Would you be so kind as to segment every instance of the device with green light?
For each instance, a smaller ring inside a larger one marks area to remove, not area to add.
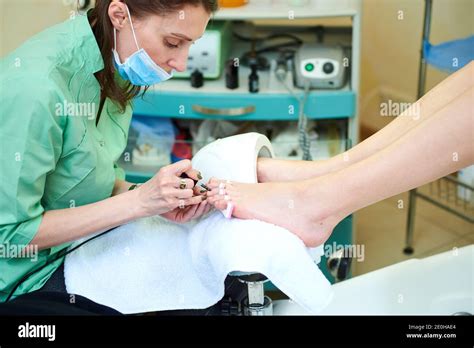
[[[344,59],[344,49],[340,46],[332,46],[321,44],[303,44],[297,51],[295,55],[294,66],[295,87],[303,88],[309,81],[309,87],[325,89],[330,88],[342,88],[345,82],[346,68],[343,63]]]
[[[177,78],[189,78],[194,71],[199,70],[206,79],[215,79],[219,78],[224,68],[224,62],[227,60],[230,53],[230,45],[232,36],[231,21],[221,21],[211,20],[203,36],[190,47],[187,65],[187,70],[183,72],[176,72],[172,75]]]

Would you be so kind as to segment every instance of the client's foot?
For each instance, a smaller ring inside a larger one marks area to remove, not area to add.
[[[314,188],[308,189],[308,181],[280,183],[247,184],[224,181],[212,178],[207,185],[213,190],[208,193],[208,201],[220,210],[226,209],[229,202],[234,205],[233,216],[244,219],[256,219],[284,227],[298,236],[308,246],[316,246],[325,242],[330,235],[333,229],[344,216],[338,216],[330,215],[324,204],[323,195],[326,193],[321,190],[321,198]]]

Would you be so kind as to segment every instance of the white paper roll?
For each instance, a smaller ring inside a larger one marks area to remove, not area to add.
[[[262,157],[274,158],[274,154],[271,143],[267,137],[258,133],[253,132],[220,139],[202,148],[194,157],[192,161],[194,169],[199,170],[203,176],[202,183],[207,183],[211,177],[244,183],[257,183],[257,158]]]

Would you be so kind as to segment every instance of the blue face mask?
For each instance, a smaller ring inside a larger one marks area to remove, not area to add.
[[[116,30],[114,27],[114,47],[113,51],[115,67],[123,79],[130,81],[133,85],[140,86],[149,86],[163,82],[171,78],[173,75],[168,73],[154,62],[144,49],[140,49],[134,31],[130,13],[127,6],[127,10],[134,39],[137,47],[137,51],[129,57],[128,57],[124,63],[121,63],[118,53],[116,50],[117,45],[116,42]]]

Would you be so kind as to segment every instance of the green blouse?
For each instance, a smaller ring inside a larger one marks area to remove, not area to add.
[[[37,34],[0,61],[0,301],[4,301],[15,284],[26,274],[40,267],[57,252],[68,247],[69,243],[22,257],[18,253],[21,248],[29,244],[37,233],[44,211],[76,207],[103,200],[111,196],[116,179],[124,179],[124,172],[115,164],[125,149],[132,111],[129,105],[124,113],[120,113],[118,107],[107,98],[97,126],[96,119],[100,100],[100,87],[94,73],[103,69],[103,59],[88,20],[87,16],[77,16]],[[14,294],[18,295],[39,289],[63,262],[64,257],[39,271],[23,282]],[[117,74],[116,78],[123,82]]]

